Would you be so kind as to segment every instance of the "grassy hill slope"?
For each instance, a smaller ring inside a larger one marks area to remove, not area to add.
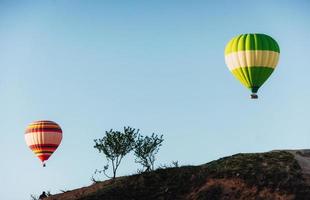
[[[293,153],[286,151],[273,151],[275,152],[244,154],[238,154],[220,159],[200,166],[186,166],[174,168],[160,169],[154,171],[130,176],[122,177],[102,182],[96,183],[90,186],[51,196],[46,200],[150,200],[177,200],[181,199],[210,200],[310,200],[310,188],[304,175],[303,170]]]

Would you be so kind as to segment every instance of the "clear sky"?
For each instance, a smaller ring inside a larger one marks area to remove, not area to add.
[[[310,105],[310,68],[309,64],[310,50],[310,1],[305,0],[213,1],[141,1],[92,1],[70,0],[22,1],[0,0],[0,158],[0,187],[2,199],[13,200],[29,199],[31,194],[38,194],[47,189],[53,193],[89,185],[94,170],[102,168],[106,161],[93,147],[93,139],[102,137],[105,130],[118,129],[128,125],[138,128],[145,134],[157,133],[164,134],[165,141],[158,155],[156,166],[178,160],[181,165],[195,165],[240,152],[257,152],[290,148],[310,148],[310,125],[309,121]],[[265,33],[276,39],[281,47],[280,61],[278,67],[260,91],[258,100],[250,100],[248,91],[231,75],[224,62],[224,48],[229,39],[241,33]],[[50,119],[60,124],[63,130],[63,142],[44,168],[26,145],[24,139],[24,130],[29,123],[40,119]],[[133,156],[129,155],[120,166],[119,175],[131,175],[140,167],[135,163]]]

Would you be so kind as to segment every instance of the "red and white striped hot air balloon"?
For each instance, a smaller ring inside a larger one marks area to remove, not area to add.
[[[49,158],[54,152],[60,144],[62,139],[62,130],[58,124],[52,121],[44,120],[39,120],[41,121],[36,121],[30,124],[26,129],[25,133],[25,137],[26,143],[29,147],[42,162],[43,166],[44,168],[45,166],[45,161],[49,159]]]

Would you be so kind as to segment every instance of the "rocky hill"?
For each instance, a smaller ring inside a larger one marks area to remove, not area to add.
[[[90,186],[51,196],[46,200],[152,200],[257,200],[310,200],[310,150],[283,150],[281,151],[273,151],[265,153],[258,153],[238,154],[220,159],[200,166],[186,166],[173,168],[161,169],[151,172],[128,176],[102,182],[96,183]]]

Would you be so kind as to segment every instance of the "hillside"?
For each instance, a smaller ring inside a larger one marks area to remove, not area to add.
[[[96,183],[90,186],[51,196],[46,200],[152,200],[177,200],[181,199],[210,200],[310,200],[310,150],[284,150],[282,151],[273,151],[265,153],[260,153],[238,154],[220,159],[200,166],[186,166],[175,168],[159,169],[152,172],[117,178],[116,180],[112,180]]]

